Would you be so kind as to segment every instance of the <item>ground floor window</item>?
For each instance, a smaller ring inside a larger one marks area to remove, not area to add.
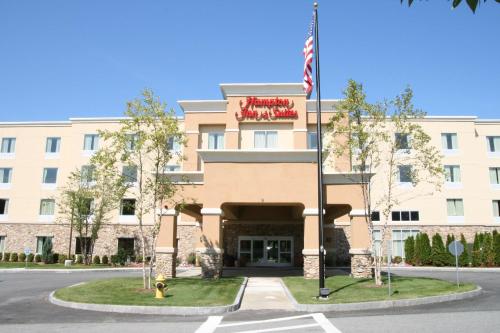
[[[3,254],[5,247],[5,236],[0,236],[0,254]]]
[[[411,236],[415,238],[416,236],[419,232],[419,230],[406,229],[403,229],[399,230],[393,230],[392,233],[392,257],[398,256],[405,259],[404,244],[406,239]]]
[[[134,238],[118,238],[118,249],[123,249],[128,256],[133,256],[135,252],[135,242]]]
[[[274,237],[270,236],[266,237],[256,236],[249,237],[245,236],[241,236],[239,240],[238,257],[242,265],[292,265],[293,261],[293,237]]]
[[[8,213],[8,204],[9,200],[7,199],[0,199],[0,215],[7,215]]]
[[[375,256],[377,256],[380,254],[381,240],[381,230],[373,230],[372,233],[372,251]]]
[[[82,245],[85,249],[86,255],[89,255],[91,251],[91,237],[76,237],[75,252],[75,254],[82,254]]]
[[[37,236],[36,254],[42,254],[43,248],[43,244],[48,241],[50,241],[52,242],[53,237],[51,236]]]

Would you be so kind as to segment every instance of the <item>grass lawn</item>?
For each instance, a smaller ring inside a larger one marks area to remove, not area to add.
[[[98,264],[100,265],[95,265],[93,264],[88,266],[80,264],[73,264],[69,267],[65,267],[64,264],[50,264],[34,263],[30,262],[27,266],[30,269],[84,269],[107,268],[113,268],[109,265]],[[0,269],[17,268],[25,268],[26,264],[23,262],[0,262]]]
[[[376,287],[372,279],[355,279],[348,276],[335,276],[327,278],[325,282],[325,287],[330,288],[330,296],[328,300],[317,300],[316,297],[318,293],[318,280],[307,280],[302,277],[284,277],[283,280],[299,304],[300,303],[317,303],[321,304],[328,303],[347,303],[401,299],[414,298],[448,294],[469,291],[477,287],[473,284],[465,284],[457,288],[456,284],[442,280],[428,278],[406,277],[391,275],[391,286],[392,294],[390,299],[388,293],[388,285],[385,276],[383,287]]]
[[[206,280],[199,278],[177,278],[167,280],[168,290],[165,298],[161,299],[154,298],[154,290],[143,290],[142,278],[117,278],[93,281],[84,284],[57,290],[55,296],[61,300],[85,303],[112,304],[121,305],[178,306],[207,306],[228,305],[233,303],[243,280],[241,277],[223,278],[216,280]]]

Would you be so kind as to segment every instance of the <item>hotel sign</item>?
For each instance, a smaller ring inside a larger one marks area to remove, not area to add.
[[[294,103],[288,99],[284,98],[267,98],[247,97],[245,101],[240,99],[240,111],[235,113],[235,115],[238,121],[250,120],[254,120],[258,121],[263,120],[268,120],[268,121],[284,119],[298,119],[298,114],[294,107]]]

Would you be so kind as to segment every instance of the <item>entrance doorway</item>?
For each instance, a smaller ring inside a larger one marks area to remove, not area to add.
[[[293,260],[293,237],[263,236],[240,236],[238,240],[238,258],[241,262],[244,261],[247,266],[292,266]]]

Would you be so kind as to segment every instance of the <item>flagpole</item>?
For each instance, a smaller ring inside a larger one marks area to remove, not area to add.
[[[325,276],[323,230],[324,220],[324,204],[323,181],[322,145],[321,116],[321,104],[320,81],[319,49],[319,33],[318,10],[318,3],[314,2],[314,14],[315,18],[314,33],[315,74],[316,84],[316,103],[317,125],[317,158],[318,180],[318,204],[319,230],[318,234],[319,242],[319,298],[328,298],[329,290],[325,289]]]

